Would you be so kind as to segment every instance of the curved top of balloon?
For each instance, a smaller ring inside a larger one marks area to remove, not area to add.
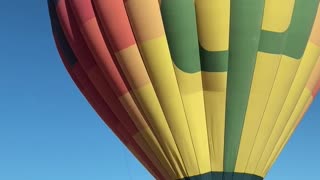
[[[319,0],[155,0],[48,0],[54,38],[63,62],[71,77],[92,106],[105,122],[130,150],[157,179],[169,179],[262,180],[281,151],[319,90],[320,82],[320,17]]]

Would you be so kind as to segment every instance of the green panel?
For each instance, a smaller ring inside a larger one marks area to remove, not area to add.
[[[200,61],[198,41],[197,30],[195,9],[193,0],[161,0],[161,9],[162,17],[168,42],[172,58],[177,67],[183,71],[189,73],[193,73],[201,71]]]
[[[289,27],[286,32],[280,33],[273,32],[267,31],[262,31],[261,36],[261,41],[259,49],[260,51],[275,54],[283,54],[296,59],[300,59],[304,53],[313,24],[317,11],[319,0],[296,0],[292,17],[291,22]],[[285,46],[283,45],[286,41]]]
[[[289,38],[287,40],[286,47],[284,53],[284,54],[288,54],[288,56],[299,59],[301,58],[305,50],[306,45],[312,28],[315,17],[317,12],[319,0],[296,0],[296,4],[295,8],[297,9],[294,15],[294,21],[292,21],[292,23],[290,27],[290,31],[288,33]]]
[[[262,30],[260,39],[261,41],[259,47],[259,51],[274,54],[281,54],[283,53],[284,47],[288,33],[287,32],[281,33],[277,33],[269,31],[263,31]]]
[[[223,172],[222,172],[210,172],[208,173],[199,175],[185,178],[181,180],[263,180],[263,178],[255,175],[242,173]]]
[[[208,51],[203,48],[200,46],[201,67],[202,72],[203,71],[210,72],[226,72],[228,69],[228,51],[220,51],[214,52]]]
[[[235,167],[239,145],[246,111],[250,90],[253,74],[259,43],[262,21],[264,5],[264,0],[231,0],[230,32],[230,41],[228,69],[227,95],[225,136],[224,159],[224,171],[229,172],[233,172]]]

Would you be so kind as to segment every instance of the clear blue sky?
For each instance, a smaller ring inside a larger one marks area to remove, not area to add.
[[[11,1],[7,0],[1,2],[0,11],[1,20],[0,33],[0,180],[127,180],[147,180],[152,178],[118,140],[97,116],[71,81],[60,60],[53,41],[47,9],[46,1],[42,0],[24,1]],[[296,180],[319,179],[320,145],[319,141],[320,133],[320,98],[318,97],[305,118],[269,174],[266,180]]]

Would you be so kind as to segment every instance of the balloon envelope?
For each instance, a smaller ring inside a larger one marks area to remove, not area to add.
[[[88,0],[48,0],[52,28],[57,47],[66,68],[74,81],[88,101],[104,121],[139,160],[157,179],[172,179],[259,180],[263,179],[283,148],[319,90],[320,84],[320,11],[319,0],[226,0],[126,0],[122,1]]]

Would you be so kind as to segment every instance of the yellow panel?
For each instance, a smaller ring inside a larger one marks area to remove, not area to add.
[[[227,83],[227,72],[202,72],[203,84],[203,89],[209,91],[214,91],[221,92],[226,91]]]
[[[296,71],[299,67],[300,61],[286,56],[282,56],[282,57],[276,78],[264,113],[255,141],[253,148],[251,152],[245,172],[248,173],[253,174],[260,158],[260,156],[263,151],[271,132],[282,106],[285,101],[288,92],[291,86],[293,80],[295,76]]]
[[[263,20],[262,29],[274,32],[283,32],[287,30],[290,24],[293,10],[294,8],[295,0],[266,0],[265,3],[264,13]]]
[[[157,145],[157,141],[152,133],[147,130],[142,130],[148,126],[145,122],[136,120],[132,122],[134,122],[140,131],[144,132],[144,137],[152,148],[155,153],[159,155],[158,158],[160,158],[159,152],[162,152],[165,159],[167,154],[176,154],[175,156],[179,155],[168,126],[165,119],[161,109],[160,104],[156,105],[157,99],[156,95],[150,83],[151,83],[144,65],[137,46],[133,45],[117,53],[116,54],[117,59],[123,71],[126,76],[129,83],[133,89],[138,91],[133,91],[142,110],[147,114],[146,119],[153,128],[158,135],[161,132],[169,132],[161,137],[160,139],[166,139],[171,138],[171,143],[167,149],[162,150],[161,147]],[[147,85],[149,91],[145,93],[149,98],[143,98],[137,89],[146,85]],[[124,105],[126,101],[132,100],[130,104],[134,103],[131,97],[125,96],[119,99]],[[165,162],[165,160],[161,159],[162,163],[168,163],[164,166],[170,167],[169,162]],[[178,177],[172,174],[172,170],[168,169],[166,170],[171,173],[172,177]],[[148,108],[148,104],[153,104],[153,109]],[[170,161],[175,163],[174,157],[171,157]],[[162,140],[160,144],[166,144],[165,140]],[[129,111],[129,113],[131,116],[135,114]],[[135,119],[140,119],[143,117],[132,118]],[[177,171],[181,174],[181,170]],[[151,110],[154,113],[150,113]],[[181,177],[182,175],[178,176]]]
[[[227,72],[215,72],[217,73],[202,72],[204,87],[205,108],[206,112],[207,123],[209,143],[210,153],[211,170],[217,172],[223,171],[224,144],[225,117],[226,95],[226,90]]]
[[[295,108],[290,118],[290,119],[287,120],[287,124],[288,123],[285,130],[284,131],[280,131],[278,135],[275,143],[271,149],[267,147],[268,149],[265,150],[256,169],[255,173],[258,175],[264,175],[263,172],[264,169],[267,165],[269,158],[271,157],[274,150],[277,152],[281,149],[273,149],[281,147],[279,142],[285,143],[284,142],[284,140],[288,138],[289,140],[290,136],[288,136],[293,129],[292,129],[302,111],[309,98],[311,97],[311,95],[310,91],[306,91],[308,90],[304,91],[300,98],[298,103],[297,103]]]
[[[289,119],[295,109],[298,108],[302,109],[304,104],[297,105],[297,103],[303,90],[306,85],[308,79],[320,54],[320,49],[312,43],[309,43],[307,47],[306,51],[303,57],[295,78],[292,85],[285,102],[277,119],[271,135],[266,145],[263,153],[259,162],[257,172],[262,173],[263,169],[267,162],[268,158],[271,154],[273,149],[282,133],[288,134],[288,131],[283,131],[287,125],[289,126],[294,123],[295,119],[299,115],[299,113],[294,116],[295,118]],[[299,112],[301,110],[296,110]],[[290,122],[290,120],[293,121],[294,122]]]
[[[206,123],[206,119],[204,105],[203,92],[202,85],[201,72],[195,73],[191,73],[193,74],[183,72],[179,68],[174,65],[174,67],[183,102],[184,107],[189,125],[192,138],[201,174],[207,173],[211,171],[210,163],[209,158],[210,160],[209,152],[207,131]]]
[[[140,48],[143,58],[146,67],[164,113],[172,133],[177,145],[187,171],[189,176],[195,175],[199,174],[199,169],[192,139],[190,133],[190,131],[183,105],[181,95],[178,86],[167,42],[166,37],[162,35],[162,37],[147,41],[142,43]]]
[[[225,116],[226,96],[227,72],[202,72],[204,95],[204,99],[209,142],[210,156],[211,170],[216,172],[223,171],[224,143]],[[230,1],[222,0],[195,0],[196,13],[197,19],[197,25],[200,45],[208,51],[224,51],[228,50],[229,42],[229,31],[230,9]]]
[[[197,22],[199,38],[200,43],[203,48],[209,51],[223,51],[228,49],[229,39],[229,30],[230,8],[230,0],[196,0],[195,2],[196,10]]]
[[[181,70],[174,64],[173,64],[177,80],[178,80],[178,84],[180,89],[180,93],[184,95],[191,94],[196,92],[203,91],[202,82],[201,72],[191,73],[187,73]]]
[[[226,93],[227,92],[222,92],[204,91],[204,96],[206,100],[205,101],[207,122],[209,139],[210,156],[211,170],[217,172],[222,172],[223,170],[224,145],[225,113],[225,107],[226,99],[225,101]]]
[[[204,95],[204,99],[209,142],[211,171],[223,171],[224,140],[226,94],[227,72],[219,72],[215,73],[211,72],[202,72]],[[200,45],[205,49],[209,51],[224,51],[228,50],[229,44],[229,30],[230,8],[230,1],[222,0],[195,0],[198,33]]]
[[[162,148],[173,168],[177,174],[177,178],[182,178],[185,173],[184,166],[181,164],[182,160],[170,130],[163,113],[160,105],[153,88],[151,84],[148,84],[143,87],[138,89],[139,90],[134,90],[135,95],[143,110],[145,115],[149,121],[149,125],[150,125]]]
[[[280,62],[281,55],[270,54],[268,53],[258,52],[257,57],[254,73],[250,94],[249,99],[245,120],[240,143],[236,165],[235,172],[244,172],[247,165],[250,154],[255,142],[255,137],[258,132],[261,121],[272,89]]]
[[[178,178],[183,177],[182,172],[185,171],[183,167],[179,162],[181,162],[181,158],[174,141],[162,110],[149,78],[141,57],[137,46],[133,45],[117,53],[116,54],[117,59],[130,85],[133,89],[133,92],[141,109],[144,114],[146,119],[153,130],[157,137],[161,146],[160,148],[157,144],[158,143],[153,134],[150,134],[149,129],[145,130],[142,129],[148,126],[146,122],[140,121],[133,121],[139,129],[143,133],[144,137],[156,153],[160,159],[162,163],[168,163],[174,166],[173,169],[178,175],[172,174],[172,170],[168,169],[167,170],[170,174],[172,178]],[[169,159],[164,160],[159,157],[162,156]],[[124,103],[124,97],[119,99]],[[161,150],[165,154],[159,154]],[[171,165],[165,165],[169,167]]]
[[[297,107],[293,113],[293,114],[292,118],[296,120],[295,121],[293,125],[293,127],[286,127],[285,132],[289,132],[290,133],[282,134],[275,147],[271,155],[268,160],[266,165],[264,168],[263,173],[262,171],[263,176],[265,176],[283,149],[293,133],[296,128],[302,119],[305,113],[311,104],[313,100],[310,94],[306,88],[305,90],[302,94],[301,98],[299,100]],[[300,104],[301,104],[305,103],[304,108],[301,109]],[[296,111],[300,111],[298,115],[297,119],[296,116]]]

